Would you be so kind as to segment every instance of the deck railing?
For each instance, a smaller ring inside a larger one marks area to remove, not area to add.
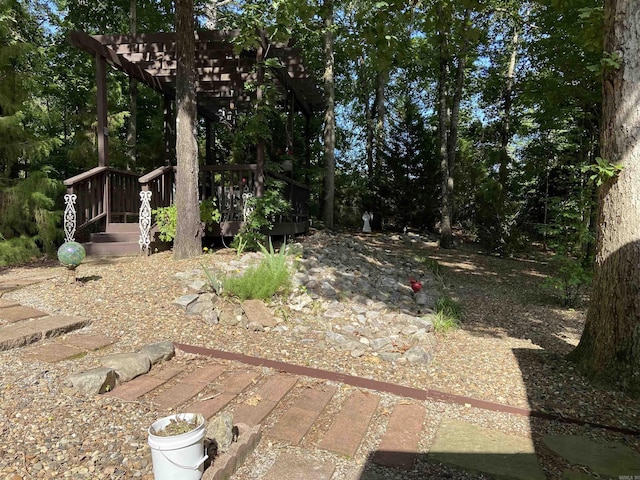
[[[68,195],[76,195],[75,212],[75,231],[80,231],[101,220],[105,220],[107,224],[114,222],[125,223],[138,220],[138,201],[137,192],[139,191],[138,180],[139,175],[132,172],[102,166],[95,168],[64,181]]]
[[[140,244],[142,249],[148,251],[152,226],[151,210],[169,206],[175,202],[176,166],[162,166],[143,176],[109,167],[97,167],[65,181],[68,195],[74,195],[75,209],[74,225],[69,226],[70,232],[80,231],[101,220],[105,220],[107,224],[120,222],[124,223],[133,221],[140,223]],[[214,235],[235,235],[247,215],[246,207],[248,198],[256,195],[259,170],[256,164],[241,165],[208,165],[200,167],[199,194],[201,200],[214,199],[221,214],[220,228],[214,228]],[[309,191],[306,186],[278,173],[268,172],[267,177],[284,181],[283,195],[292,205],[291,214],[277,219],[278,224],[271,234],[297,233],[304,230],[309,217],[308,209]],[[69,199],[69,209],[74,208]],[[65,232],[68,227],[65,220]]]

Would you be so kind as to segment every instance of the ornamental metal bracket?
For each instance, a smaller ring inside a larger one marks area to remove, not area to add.
[[[139,243],[141,252],[148,255],[151,241],[150,237],[151,223],[151,209],[150,200],[152,195],[152,191],[141,191],[140,196],[141,204],[139,214],[139,222],[140,236]]]
[[[76,214],[75,203],[77,199],[77,194],[64,194],[65,207],[63,220],[64,224],[65,242],[71,242],[75,241],[76,223]]]

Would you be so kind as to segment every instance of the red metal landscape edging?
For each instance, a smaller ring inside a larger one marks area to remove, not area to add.
[[[175,347],[187,353],[197,354],[210,357],[234,361],[254,366],[271,368],[275,370],[292,374],[338,382],[361,388],[384,392],[403,397],[419,400],[434,400],[454,404],[464,405],[486,410],[567,423],[604,429],[629,435],[640,436],[640,431],[619,427],[558,415],[473,398],[431,389],[419,389],[335,372],[252,356],[174,342]]]

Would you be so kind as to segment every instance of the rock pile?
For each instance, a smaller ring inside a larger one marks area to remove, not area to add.
[[[188,314],[202,316],[204,322],[213,326],[220,324],[273,334],[288,335],[303,344],[325,342],[327,347],[347,352],[355,358],[373,354],[383,360],[402,363],[430,363],[436,342],[433,325],[435,302],[439,294],[437,280],[417,258],[411,258],[394,248],[406,243],[416,246],[416,257],[419,245],[425,240],[416,235],[381,235],[376,237],[381,245],[379,249],[369,247],[355,235],[319,232],[306,238],[303,242],[287,245],[292,253],[289,257],[294,271],[292,291],[284,303],[276,307],[281,315],[274,315],[274,309],[253,300],[236,304],[224,300],[213,291],[219,287],[218,280],[227,275],[239,275],[247,268],[258,263],[263,255],[259,253],[249,253],[230,262],[176,274],[176,279],[182,284],[185,294],[176,299],[174,303],[184,308]],[[418,278],[424,287],[418,292],[413,292],[409,278]]]

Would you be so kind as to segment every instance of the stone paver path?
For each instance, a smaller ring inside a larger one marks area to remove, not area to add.
[[[189,373],[171,361],[158,364],[148,373],[116,387],[106,395],[126,401],[138,401],[155,406],[160,416],[171,411],[187,411],[201,413],[207,420],[224,410],[232,413],[234,421],[242,433],[230,451],[218,457],[204,473],[203,480],[227,480],[261,441],[278,442],[291,448],[280,448],[274,462],[260,478],[264,480],[287,480],[292,479],[331,480],[337,466],[329,457],[315,458],[307,449],[319,448],[335,454],[340,458],[353,458],[371,431],[372,419],[381,415],[388,416],[385,430],[370,457],[372,463],[399,472],[412,470],[418,461],[421,432],[430,423],[424,405],[418,400],[399,397],[393,407],[387,410],[377,392],[349,386],[341,396],[335,394],[341,388],[333,381],[316,380],[311,384],[296,375],[231,361],[223,365],[214,359]],[[439,427],[426,459],[501,478],[542,480],[546,477],[539,464],[531,439],[509,435],[462,421],[445,419]],[[599,444],[585,438],[570,436],[550,436],[545,439],[546,446],[574,464],[587,466],[592,472],[608,475],[638,475],[640,471],[640,455],[625,446],[613,443]],[[38,347],[30,355],[41,360],[53,362],[113,343],[113,339],[99,335],[76,333],[57,339],[55,343]],[[315,428],[325,411],[335,411],[327,428]],[[568,471],[566,478],[594,478],[577,476]]]

